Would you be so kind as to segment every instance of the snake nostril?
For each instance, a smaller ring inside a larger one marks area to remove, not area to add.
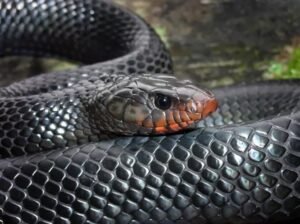
[[[193,102],[193,106],[191,107],[191,111],[192,113],[196,113],[197,112],[197,108],[195,104]]]
[[[199,112],[198,111],[198,107],[200,107],[196,105],[199,104],[193,101],[191,101],[188,105],[188,109],[187,107],[188,111],[188,112],[195,113]]]

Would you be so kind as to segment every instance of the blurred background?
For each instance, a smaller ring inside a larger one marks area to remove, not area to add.
[[[300,78],[300,0],[172,0],[113,0],[137,13],[152,25],[167,45],[173,58],[175,70],[177,76],[191,79],[197,82],[210,87],[231,84],[237,82],[247,82],[251,80],[296,78]],[[30,58],[18,58],[10,57],[0,60],[0,77],[2,85],[40,72],[66,69],[75,66],[67,62]]]

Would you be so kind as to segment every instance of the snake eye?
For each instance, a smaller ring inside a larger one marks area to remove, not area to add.
[[[160,109],[162,110],[166,110],[170,108],[172,104],[172,101],[171,97],[161,94],[156,94],[155,99],[155,106]]]

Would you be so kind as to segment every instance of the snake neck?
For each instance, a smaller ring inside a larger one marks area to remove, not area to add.
[[[92,142],[111,137],[111,134],[102,132],[102,129],[96,128],[96,125],[100,125],[101,123],[92,122],[90,106],[88,106],[90,96],[93,95],[105,84],[99,78],[98,81],[91,82],[85,81],[75,88],[54,91],[38,95],[34,95],[14,97],[0,97],[0,158],[9,157],[38,152],[44,150],[62,148],[85,143]]]
[[[113,75],[103,76],[102,75],[101,80],[97,80],[86,86],[83,89],[84,92],[77,92],[78,96],[79,96],[92,131],[100,137],[98,138],[104,139],[128,134],[128,128],[125,123],[122,119],[117,119],[109,112],[107,102],[112,96],[125,86],[128,86],[129,83],[134,82],[133,80],[140,75],[133,75],[129,76],[124,74],[117,74]],[[122,110],[126,110],[123,107]],[[123,99],[126,101],[126,98]]]

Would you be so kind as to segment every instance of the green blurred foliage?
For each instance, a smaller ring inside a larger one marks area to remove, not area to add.
[[[266,78],[273,79],[295,79],[300,78],[300,47],[293,48],[289,56],[284,60],[272,61],[269,66],[265,75]]]

